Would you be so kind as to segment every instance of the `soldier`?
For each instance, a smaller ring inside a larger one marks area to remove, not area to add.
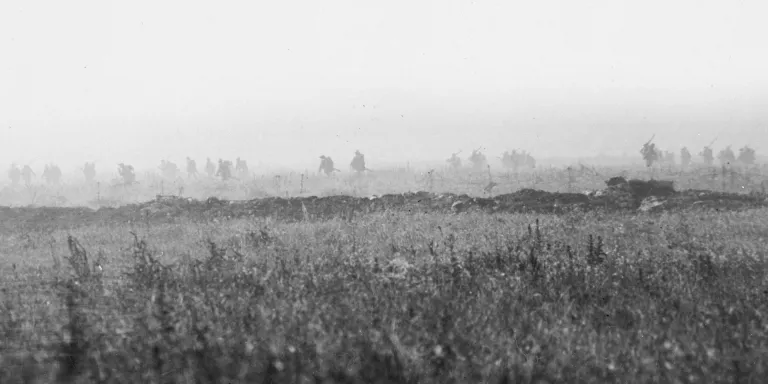
[[[8,175],[12,183],[13,186],[18,185],[21,178],[21,171],[18,167],[16,163],[13,163],[10,168],[8,172]]]
[[[188,157],[186,159],[186,169],[188,174],[188,178],[192,178],[193,176],[196,180],[198,177],[198,173],[196,167],[196,161]]]
[[[334,172],[339,170],[334,167],[334,163],[332,159],[321,154],[320,159],[321,159],[321,163],[318,170],[318,173],[323,172],[327,175],[330,176]]]
[[[353,159],[350,164],[350,166],[355,172],[360,173],[361,173],[368,169],[366,168],[364,156],[359,150],[356,150],[355,155]]]
[[[480,149],[474,149],[469,159],[472,164],[474,170],[477,171],[482,170],[487,163],[487,161],[485,155],[478,150]]]
[[[681,167],[686,168],[690,165],[692,156],[687,147],[683,147],[680,154],[681,158]]]
[[[124,184],[129,185],[133,184],[135,181],[135,176],[133,167],[130,165],[125,165],[123,162],[118,165],[118,171],[119,175],[123,178]]]
[[[58,185],[61,180],[61,170],[58,165],[54,164],[51,164],[50,167],[46,166],[46,171],[48,171],[48,176],[46,181],[50,184]]]
[[[52,167],[53,172],[54,182],[55,184],[59,184],[61,180],[62,174],[62,173],[59,167],[57,167],[59,166],[54,164]]]
[[[532,169],[536,169],[536,161],[534,157],[531,154],[524,151],[524,161],[523,163],[528,167]]]
[[[168,165],[166,160],[161,160],[160,166],[158,168],[161,172],[161,176],[165,178],[167,173]]]
[[[709,146],[705,146],[703,150],[699,155],[703,157],[704,161],[707,166],[711,166],[713,164],[714,160],[713,151],[711,147]]]
[[[664,162],[669,165],[671,166],[674,165],[675,160],[674,157],[674,152],[670,151],[665,151],[664,154]]]
[[[178,166],[174,163],[166,160],[162,160],[159,168],[162,172],[162,176],[166,179],[172,180],[176,178],[179,172]]]
[[[235,170],[241,178],[246,178],[248,174],[248,168],[247,164],[245,160],[241,160],[239,156],[236,160],[236,163]]]
[[[218,163],[219,165],[216,174],[217,177],[221,177],[222,181],[226,181],[230,179],[231,177],[231,171],[230,167],[231,163],[229,161],[225,161],[221,159],[219,159]]]
[[[640,152],[641,153],[646,164],[646,167],[650,167],[660,159],[660,151],[656,148],[654,143],[650,143],[650,141],[643,145],[643,147]]]
[[[755,163],[756,157],[755,150],[749,147],[750,146],[745,146],[739,150],[739,154],[738,158],[739,162],[740,162],[746,165],[751,165]]]
[[[45,181],[46,183],[51,184],[51,172],[50,165],[46,164],[43,172],[42,177]]]
[[[216,167],[209,157],[208,156],[205,169],[208,176],[209,177],[214,177],[216,173]]]
[[[457,155],[461,153],[461,151],[460,151],[456,153],[452,153],[451,157],[445,161],[449,164],[450,169],[457,170],[461,167],[462,163],[461,158]]]
[[[84,168],[83,167],[83,172],[87,182],[93,182],[95,178],[96,171],[95,170],[95,163],[90,163],[86,162]]]
[[[29,165],[25,165],[21,171],[22,177],[26,185],[30,185],[32,176],[36,176]]]
[[[736,160],[735,155],[730,146],[729,146],[719,152],[718,157],[719,162],[720,160],[721,165],[733,164]]]
[[[60,169],[56,165],[51,164],[47,165],[46,164],[42,177],[45,179],[46,183],[55,185],[59,183],[61,175]]]
[[[503,167],[508,169],[512,169],[516,172],[518,167],[517,159],[517,155],[516,150],[513,150],[511,154],[508,150],[504,152],[501,159]]]

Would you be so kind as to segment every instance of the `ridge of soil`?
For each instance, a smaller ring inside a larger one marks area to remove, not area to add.
[[[575,211],[662,211],[686,209],[741,210],[768,206],[768,199],[762,195],[748,195],[701,190],[667,191],[640,195],[627,188],[622,188],[609,187],[601,194],[567,193],[555,193],[531,189],[523,189],[516,192],[492,197],[472,197],[465,194],[436,194],[424,191],[368,197],[356,197],[344,195],[321,197],[316,196],[287,198],[273,197],[249,200],[224,200],[213,197],[203,200],[170,196],[159,196],[154,200],[145,203],[124,205],[116,208],[103,207],[96,210],[84,207],[0,207],[0,228],[7,229],[32,225],[41,225],[62,228],[92,224],[102,224],[151,221],[156,222],[173,222],[179,218],[189,218],[195,220],[254,217],[271,218],[284,221],[325,220],[357,214],[363,214],[386,211],[459,213],[469,211],[479,211],[487,213],[563,213]],[[622,198],[609,191],[621,192]]]

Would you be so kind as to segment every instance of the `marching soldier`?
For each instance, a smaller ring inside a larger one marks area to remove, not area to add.
[[[17,165],[14,162],[8,172],[8,175],[11,181],[14,186],[18,185],[21,178],[21,171]]]
[[[351,168],[358,173],[361,173],[368,169],[366,168],[364,156],[359,150],[356,150],[355,155],[350,165]]]
[[[188,174],[188,178],[192,178],[193,176],[196,180],[198,178],[198,174],[195,160],[192,159],[188,157],[186,159],[187,166],[186,164],[186,169]]]
[[[83,172],[87,182],[93,182],[95,178],[96,171],[95,170],[95,163],[90,163],[86,162],[84,168],[83,167]]]
[[[334,167],[334,163],[332,159],[321,154],[320,159],[321,159],[321,163],[318,170],[318,173],[322,171],[324,173],[329,176],[334,172],[339,170]]]
[[[207,160],[205,170],[207,175],[211,178],[215,177],[216,171],[216,167],[214,163],[212,162],[210,158],[207,158]]]
[[[26,185],[30,185],[32,176],[36,176],[35,174],[29,165],[25,165],[22,170],[21,173],[23,179]]]

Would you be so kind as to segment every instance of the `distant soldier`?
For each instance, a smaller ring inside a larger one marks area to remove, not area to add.
[[[163,178],[170,180],[176,179],[179,173],[179,168],[175,163],[166,160],[162,160],[159,168],[161,171]]]
[[[478,149],[474,149],[468,160],[472,163],[472,168],[476,171],[482,170],[487,163],[486,156]]]
[[[355,172],[360,173],[361,173],[368,169],[366,166],[364,156],[359,150],[356,150],[355,155],[353,159],[350,164],[350,166]]]
[[[756,154],[754,149],[749,147],[750,146],[745,146],[739,150],[738,161],[746,165],[751,165],[755,163],[756,159]]]
[[[30,185],[32,176],[36,176],[35,174],[29,165],[25,165],[22,170],[21,173],[23,179],[26,185]]]
[[[318,171],[318,173],[322,172],[329,176],[334,172],[339,170],[334,167],[334,163],[331,157],[327,157],[323,155],[320,156],[321,162]]]
[[[17,165],[17,164],[13,163],[10,168],[8,172],[8,175],[12,183],[13,186],[18,185],[21,178],[21,171]]]
[[[52,164],[48,164],[50,165],[46,165],[44,171],[42,175],[43,179],[49,184],[55,185],[59,184],[61,176],[61,171],[58,166]]]
[[[730,146],[729,146],[719,152],[718,157],[717,157],[721,164],[722,165],[733,164],[736,160],[735,155]]]
[[[219,165],[216,174],[217,177],[221,177],[222,180],[225,181],[229,180],[232,177],[231,172],[231,162],[229,161],[225,161],[221,159],[219,159],[218,163]]]
[[[524,151],[523,153],[524,159],[523,164],[527,167],[533,169],[537,168],[536,167],[536,161],[534,157],[531,154]]]
[[[192,159],[188,157],[186,159],[186,170],[188,174],[188,178],[192,178],[193,176],[196,180],[198,177],[198,173],[195,160]]]
[[[461,151],[452,154],[451,157],[446,160],[446,161],[451,169],[456,170],[457,170],[461,167],[462,163],[461,158],[457,155],[461,153]]]
[[[517,172],[518,165],[517,158],[518,156],[515,149],[512,152],[506,151],[503,153],[501,158],[502,162],[502,166],[507,169],[512,169]]]
[[[235,170],[238,175],[242,178],[246,178],[248,174],[248,168],[247,164],[245,160],[241,160],[239,156],[236,160]]]
[[[647,167],[651,167],[655,163],[661,158],[660,151],[656,148],[654,143],[650,143],[650,142],[645,143],[642,148],[640,152],[644,159]]]
[[[664,161],[666,164],[671,166],[675,164],[675,156],[674,152],[670,151],[664,151]]]
[[[133,166],[124,164],[123,162],[118,165],[118,172],[121,177],[126,185],[132,185],[136,180]]]
[[[502,156],[502,165],[508,169],[512,168],[516,173],[520,167],[523,167],[533,169],[536,165],[536,161],[531,154],[525,151],[518,153],[515,149],[511,153],[506,150]]]
[[[56,184],[60,183],[62,176],[62,172],[58,165],[53,164],[55,165],[52,166],[54,181]]]
[[[95,168],[95,163],[90,163],[86,162],[84,166],[83,171],[86,181],[90,183],[94,181],[96,173]]]
[[[46,164],[44,168],[44,170],[41,176],[46,183],[51,184],[51,172],[50,165]]]
[[[690,165],[692,156],[687,147],[683,147],[680,154],[681,158],[681,167],[686,168]]]
[[[215,177],[216,171],[216,167],[214,163],[212,162],[210,158],[207,158],[207,160],[205,170],[207,175],[212,178]]]
[[[712,166],[714,161],[713,151],[711,147],[709,146],[705,146],[703,150],[699,155],[703,157],[704,161],[707,166]]]

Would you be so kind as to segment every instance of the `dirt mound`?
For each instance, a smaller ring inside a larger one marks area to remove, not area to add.
[[[734,210],[768,206],[765,196],[722,193],[710,191],[690,190],[675,192],[669,184],[635,183],[630,182],[612,185],[604,190],[589,194],[575,193],[553,193],[530,189],[524,189],[514,193],[500,195],[493,198],[472,197],[467,195],[439,194],[421,192],[365,197],[342,196],[287,198],[272,197],[240,201],[229,201],[212,197],[203,201],[169,196],[159,196],[153,201],[114,208],[101,208],[97,210],[86,208],[70,208],[34,207],[16,208],[0,207],[3,227],[10,228],[31,224],[64,228],[91,223],[139,222],[148,220],[154,222],[173,222],[180,218],[189,218],[195,220],[209,220],[219,218],[268,217],[282,221],[324,220],[356,214],[390,211],[459,213],[469,211],[492,213],[561,213],[576,210],[631,210],[652,211],[682,209],[701,209]]]
[[[675,194],[674,185],[673,181],[655,180],[643,180],[633,179],[628,181],[622,177],[614,177],[606,181],[607,188],[600,191],[595,191],[587,194],[591,199],[590,204],[596,207],[602,207],[606,209],[619,209],[623,210],[636,209],[647,211],[649,204],[643,204],[643,201],[655,201],[666,198]]]

